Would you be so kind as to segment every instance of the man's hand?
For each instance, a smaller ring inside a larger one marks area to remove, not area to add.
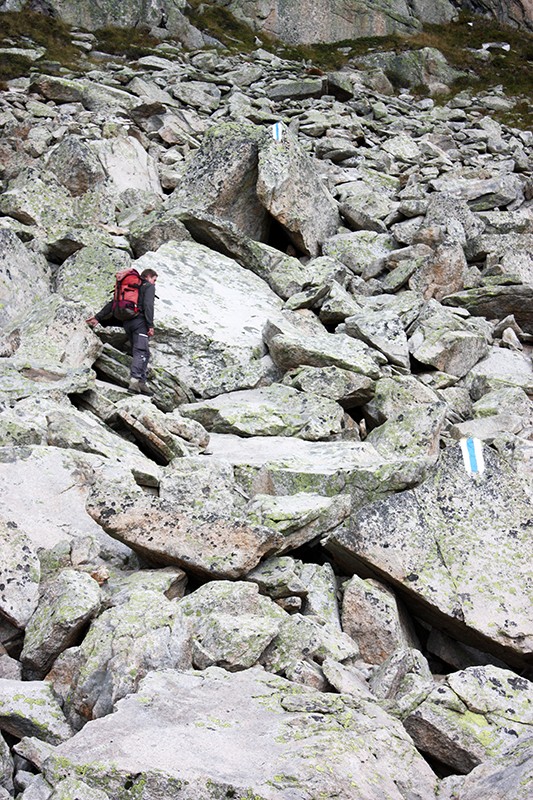
[[[150,337],[154,336],[155,331],[153,327],[152,328],[148,328],[147,335]]]

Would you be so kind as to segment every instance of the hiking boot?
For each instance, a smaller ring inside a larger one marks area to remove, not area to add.
[[[150,397],[154,395],[154,392],[150,389],[146,383],[140,382],[139,381],[140,393],[142,394]]]
[[[129,383],[128,388],[128,392],[135,394],[142,394],[148,396],[153,396],[153,391],[149,388],[145,382],[142,382],[138,379],[132,378]]]

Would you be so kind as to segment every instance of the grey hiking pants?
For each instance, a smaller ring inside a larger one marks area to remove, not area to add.
[[[147,380],[147,368],[150,357],[148,329],[144,316],[141,314],[131,320],[127,320],[122,323],[130,341],[132,349],[131,377],[139,380],[145,384]]]

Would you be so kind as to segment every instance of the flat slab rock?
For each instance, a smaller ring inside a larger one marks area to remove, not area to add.
[[[276,800],[280,798],[331,797],[348,800],[363,796],[367,800],[424,800],[435,795],[436,777],[414,747],[400,723],[374,703],[318,693],[256,668],[231,674],[213,666],[202,673],[153,672],[144,679],[138,693],[119,701],[114,714],[89,723],[68,742],[58,747],[45,764],[45,778],[54,786],[67,775],[82,774],[87,785],[97,788],[105,785],[107,793],[118,800],[129,800],[135,790],[143,800],[177,796],[184,800],[219,800],[231,796],[237,799]],[[328,754],[328,769],[324,769],[324,753]]]
[[[139,489],[126,486],[120,482],[109,481],[94,487],[87,501],[87,511],[100,526],[111,536],[126,544],[136,552],[159,564],[179,566],[203,577],[235,579],[244,575],[258,563],[262,557],[276,551],[283,541],[282,535],[275,531],[243,520],[215,513],[200,516],[184,511],[180,505],[170,500],[146,495]]]
[[[29,447],[0,447],[0,493],[2,497],[2,515],[5,520],[16,523],[28,536],[35,548],[52,549],[59,541],[69,541],[76,537],[91,536],[111,547],[113,551],[128,552],[120,545],[109,538],[85,511],[85,502],[89,485],[88,480],[94,468],[102,468],[102,456],[72,450],[37,445]]]
[[[520,663],[533,648],[533,622],[530,611],[533,598],[533,577],[531,572],[533,511],[526,488],[509,464],[488,448],[484,447],[485,471],[474,477],[465,471],[460,445],[445,450],[431,476],[419,487],[367,506],[353,516],[351,530],[330,537],[327,546],[341,563],[353,566],[357,564],[385,576],[388,581],[402,587],[419,613],[433,619],[437,616],[441,627],[462,640],[500,657],[508,663]]]
[[[353,498],[366,500],[414,485],[424,478],[425,458],[384,458],[370,442],[339,441],[331,442],[309,442],[294,438],[277,436],[241,438],[230,434],[211,434],[208,457],[213,456],[233,464],[237,481],[242,484],[249,495],[261,494],[290,495],[302,492],[331,496],[344,492],[352,492]]]
[[[223,433],[233,433],[243,436],[267,436],[271,435],[292,436],[308,440],[318,440],[341,432],[344,413],[340,405],[329,399],[306,393],[281,384],[274,384],[267,387],[252,390],[228,393],[213,399],[180,407],[180,413],[199,422],[208,430]]]

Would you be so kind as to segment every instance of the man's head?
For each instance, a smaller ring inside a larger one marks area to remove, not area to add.
[[[151,284],[155,284],[158,274],[157,272],[149,268],[142,271],[141,275],[141,279],[145,280]]]

